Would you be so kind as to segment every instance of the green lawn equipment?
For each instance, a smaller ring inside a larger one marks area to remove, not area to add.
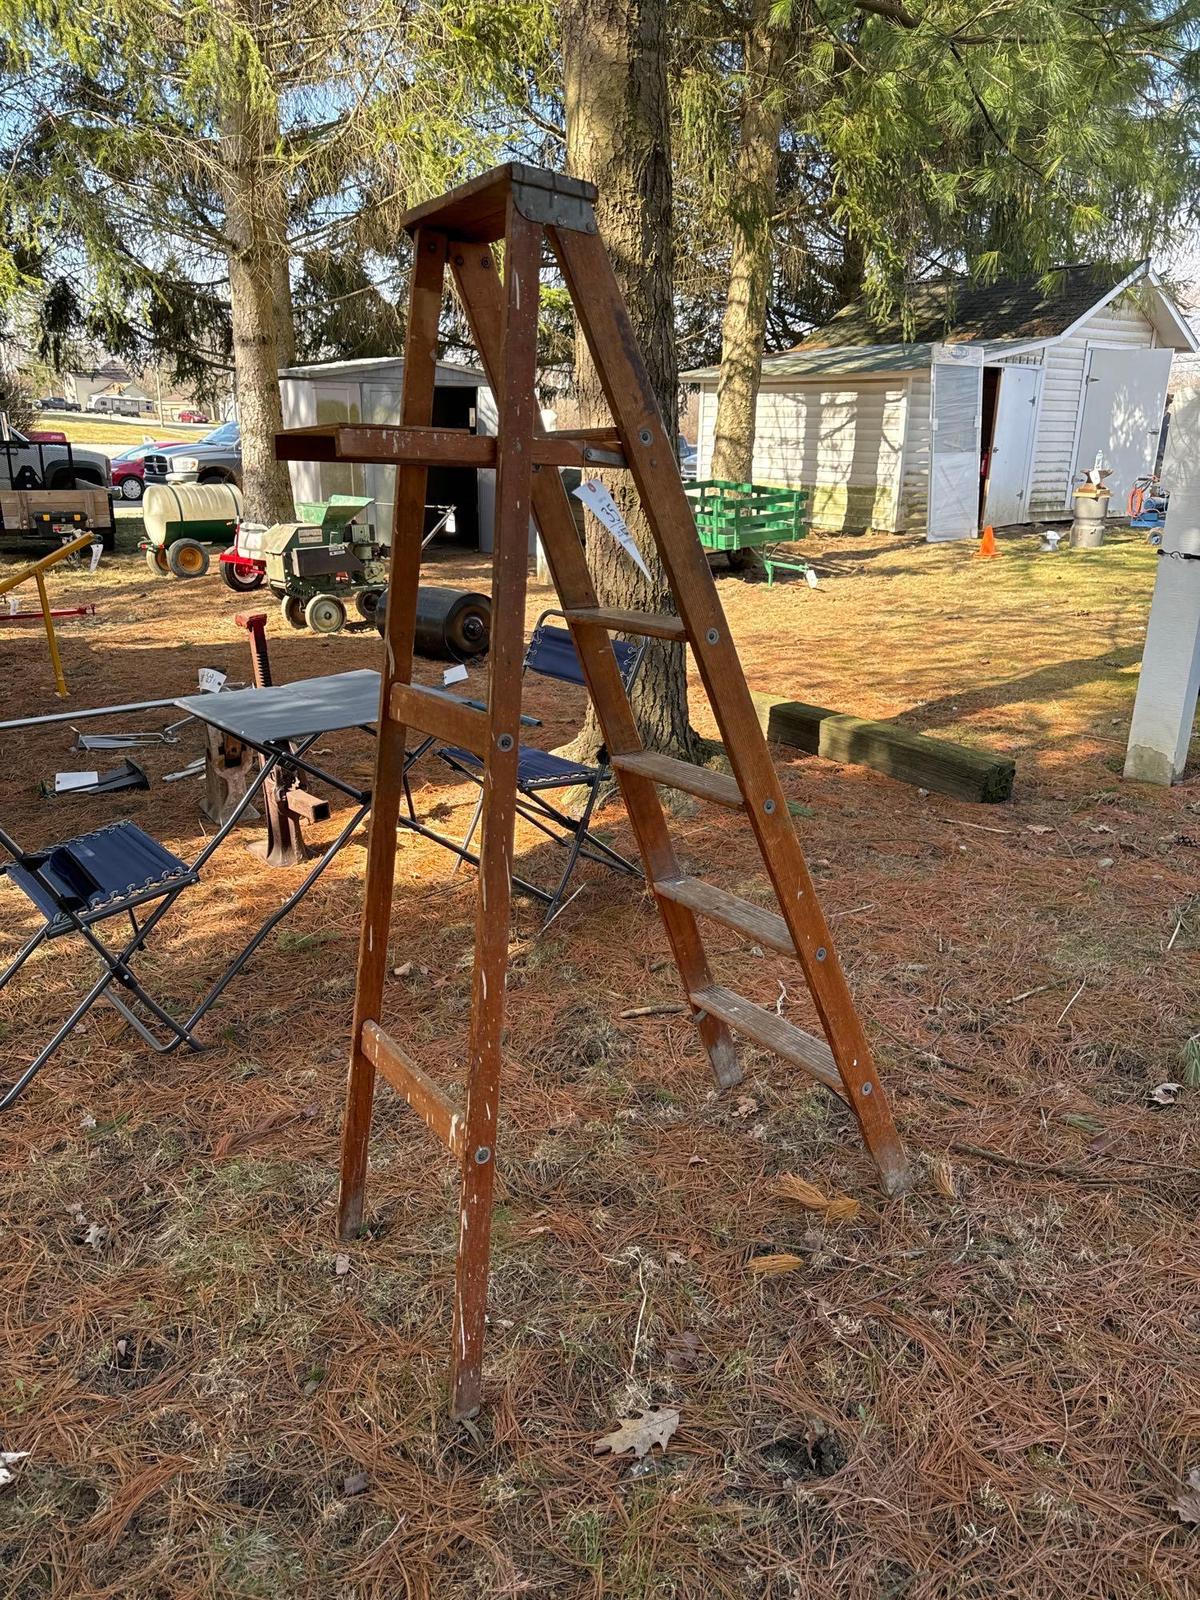
[[[326,502],[300,504],[297,508],[300,520],[271,526],[243,525],[229,560],[222,559],[222,577],[229,586],[241,591],[255,586],[249,570],[261,566],[271,590],[279,598],[283,617],[293,627],[330,635],[344,627],[351,604],[360,620],[370,622],[388,579],[387,550],[373,542],[367,529],[354,526],[354,521],[374,503],[370,498],[335,494]]]
[[[685,484],[685,491],[693,509],[700,543],[706,549],[727,553],[730,567],[737,569],[750,565],[753,559],[747,552],[760,551],[771,582],[776,568],[805,574],[808,565],[786,546],[808,535],[810,525],[805,515],[809,496],[807,491],[720,480],[702,480]]]

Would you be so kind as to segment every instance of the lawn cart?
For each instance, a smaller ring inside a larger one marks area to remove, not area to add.
[[[806,514],[808,491],[718,480],[703,480],[684,484],[685,492],[693,508],[699,541],[706,550],[726,552],[730,568],[740,569],[753,564],[753,551],[759,551],[772,582],[775,568],[805,574],[808,565],[787,545],[807,536],[809,525]]]
[[[146,537],[140,544],[152,573],[180,578],[199,578],[209,570],[209,544],[226,545],[233,543],[242,511],[241,492],[231,484],[193,484],[174,486],[151,484],[146,487],[143,502],[143,517]]]

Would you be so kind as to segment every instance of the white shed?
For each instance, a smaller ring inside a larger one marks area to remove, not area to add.
[[[325,362],[281,369],[280,378],[284,427],[289,428],[341,422],[390,425],[399,421],[404,358],[390,357]],[[430,506],[455,505],[455,542],[487,551],[492,548],[496,476],[492,469],[430,468],[426,498]],[[369,520],[379,532],[390,528],[394,495],[395,467],[369,464],[293,462],[289,465],[295,499],[314,502],[337,492],[370,496],[376,501]],[[437,367],[433,421],[436,426],[467,429],[480,434],[495,435],[497,418],[493,395],[481,370],[441,361]]]
[[[814,525],[837,530],[924,531],[931,540],[971,537],[986,523],[998,526],[1069,515],[1073,485],[1099,455],[1112,470],[1113,510],[1122,509],[1134,479],[1155,465],[1173,353],[1200,349],[1196,336],[1158,277],[1145,263],[1123,277],[1084,265],[1060,269],[1046,289],[1044,279],[1000,281],[987,286],[944,280],[913,287],[907,326],[873,319],[864,304],[851,305],[794,349],[764,358],[758,407],[753,480],[810,489]],[[698,478],[711,475],[718,368],[682,374],[699,385]]]

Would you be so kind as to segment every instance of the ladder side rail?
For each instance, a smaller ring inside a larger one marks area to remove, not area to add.
[[[363,1026],[368,1021],[379,1022],[387,963],[399,810],[402,796],[407,729],[389,718],[392,686],[411,681],[426,491],[427,470],[422,465],[396,468],[387,617],[383,654],[377,747],[343,1138],[338,1223],[340,1238],[351,1240],[361,1229],[376,1071],[363,1046]],[[446,242],[443,234],[421,230],[414,239],[400,419],[407,426],[429,425],[433,417],[437,340],[444,289]]]
[[[488,704],[490,725],[482,788],[482,834],[479,855],[466,1110],[463,1131],[462,1182],[451,1364],[451,1404],[454,1417],[472,1416],[480,1407],[505,990],[509,940],[525,630],[525,608],[532,499],[534,429],[539,421],[536,384],[539,285],[543,245],[542,229],[521,216],[509,198],[506,236],[502,367],[497,388],[497,471]]]
[[[700,672],[774,888],[852,1108],[887,1193],[903,1188],[908,1180],[907,1159],[802,852],[695,526],[668,434],[603,243],[597,235],[551,227],[548,232],[596,366],[661,557],[671,578],[677,606],[688,628]]]
[[[565,490],[557,470],[543,468],[533,473],[533,512],[558,594],[564,607],[591,695],[610,748],[641,749],[640,736],[608,637],[600,626],[576,623],[571,610],[597,610],[596,593]],[[495,388],[500,377],[501,345],[499,338],[501,289],[492,252],[477,244],[450,242],[449,253],[452,275],[489,383]],[[616,773],[649,881],[678,878],[680,869],[654,781],[632,773]],[[712,980],[696,916],[687,907],[660,899],[659,907],[685,993],[710,986]],[[721,1019],[705,1015],[698,1027],[719,1086],[730,1087],[742,1080],[731,1030]]]

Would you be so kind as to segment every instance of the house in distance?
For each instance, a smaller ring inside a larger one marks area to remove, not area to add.
[[[1069,516],[1073,486],[1099,455],[1112,471],[1113,511],[1122,510],[1135,479],[1155,466],[1173,354],[1200,348],[1182,310],[1147,262],[1124,275],[1091,266],[1067,266],[1047,276],[975,284],[963,279],[930,281],[912,287],[907,319],[877,320],[863,302],[848,306],[791,350],[763,358],[753,470],[754,481],[810,489],[816,527],[924,533],[932,540],[972,537],[985,524],[1000,526]],[[698,478],[711,476],[718,368],[681,374],[699,386]]]

